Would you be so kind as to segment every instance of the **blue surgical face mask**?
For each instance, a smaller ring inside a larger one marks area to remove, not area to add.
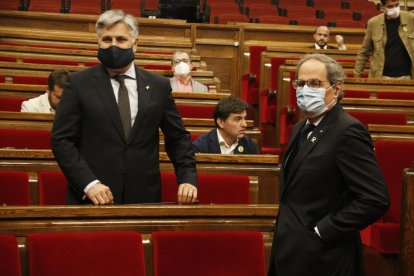
[[[327,89],[323,88],[312,88],[305,85],[302,87],[298,87],[296,90],[297,103],[300,109],[304,111],[307,117],[312,118],[316,117],[328,110],[328,106],[332,104],[336,99],[335,97],[332,102],[327,105],[325,103],[325,96]]]
[[[111,69],[119,69],[124,67],[130,64],[134,59],[134,52],[132,47],[126,49],[118,47],[114,45],[104,49],[103,48],[99,48],[98,52],[97,57],[101,62],[103,64],[107,67]]]

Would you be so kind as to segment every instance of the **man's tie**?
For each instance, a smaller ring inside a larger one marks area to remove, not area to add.
[[[119,82],[120,86],[118,92],[118,106],[121,118],[124,131],[125,138],[128,139],[128,137],[131,127],[131,115],[128,91],[124,81],[126,76],[122,75],[117,75],[113,77]]]
[[[312,124],[306,124],[300,132],[298,136],[295,140],[291,150],[287,161],[284,169],[285,175],[285,179],[287,179],[288,178],[291,167],[296,156],[304,142],[307,140],[307,136],[316,126]]]

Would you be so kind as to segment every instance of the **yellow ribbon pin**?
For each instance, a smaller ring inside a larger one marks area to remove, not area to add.
[[[238,150],[241,154],[244,150],[243,146],[239,146],[238,149]]]

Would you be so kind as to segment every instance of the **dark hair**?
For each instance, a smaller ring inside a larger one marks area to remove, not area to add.
[[[384,6],[386,4],[386,0],[380,0],[381,4]]]
[[[69,72],[65,69],[56,69],[49,74],[48,81],[48,87],[49,91],[53,91],[54,90],[54,86],[56,85],[62,88],[63,88],[67,85],[69,77]]]
[[[213,116],[216,127],[219,127],[217,123],[217,119],[219,119],[226,120],[231,114],[232,113],[238,113],[242,112],[248,108],[248,104],[239,98],[232,96],[227,96],[229,97],[222,98],[216,106],[214,110],[214,112]]]

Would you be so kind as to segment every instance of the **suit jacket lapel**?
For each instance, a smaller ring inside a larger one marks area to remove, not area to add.
[[[287,190],[289,188],[293,178],[294,177],[302,162],[316,146],[324,135],[328,132],[331,124],[336,118],[342,109],[338,102],[333,109],[325,115],[325,116],[315,129],[312,132],[307,140],[303,143],[301,148],[296,156],[291,168],[288,179],[284,180],[282,188],[282,196]],[[298,135],[300,129],[299,127],[296,133]],[[291,146],[290,144],[289,149],[290,151]]]
[[[122,139],[125,139],[121,120],[115,96],[113,91],[111,82],[108,74],[104,66],[101,64],[96,67],[95,73],[93,74],[93,78],[94,86],[96,89],[97,94],[101,101],[104,107],[107,111],[113,123],[115,128]]]
[[[140,128],[139,126],[142,125],[143,119],[146,114],[146,110],[148,107],[151,99],[153,87],[153,83],[144,76],[141,69],[135,66],[136,78],[137,82],[138,104],[138,112],[136,115],[135,120],[130,133],[128,140],[129,141],[134,138]]]

